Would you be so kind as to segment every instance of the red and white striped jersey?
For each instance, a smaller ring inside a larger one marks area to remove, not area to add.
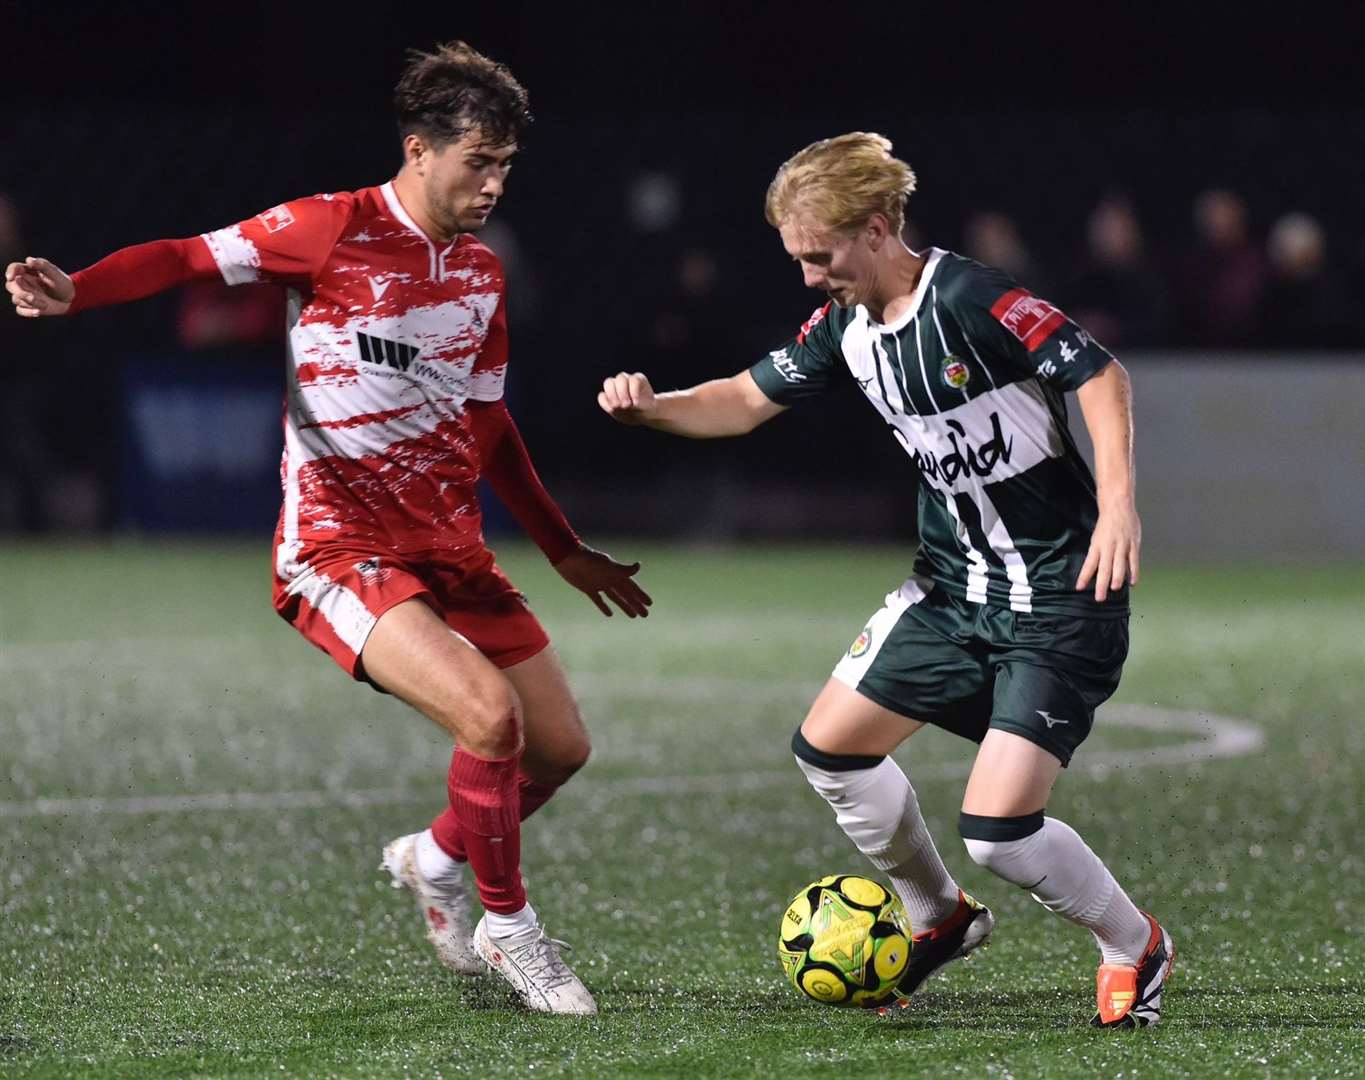
[[[289,582],[319,558],[457,551],[482,546],[480,512],[475,493],[480,458],[466,417],[465,402],[501,399],[508,355],[503,271],[495,254],[468,233],[440,246],[423,233],[400,203],[391,183],[350,193],[325,194],[290,202],[203,237],[224,280],[230,285],[267,280],[289,287],[287,393],[282,480],[284,500],[276,538],[276,574]]]

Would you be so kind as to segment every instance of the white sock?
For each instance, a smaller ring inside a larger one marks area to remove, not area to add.
[[[968,838],[965,842],[972,859],[1004,879],[1029,890],[1044,907],[1092,931],[1106,964],[1136,965],[1150,938],[1150,924],[1116,881],[1108,869],[1070,826],[1059,820],[1045,816],[1043,827],[1022,839],[1007,841],[987,841]]]
[[[504,938],[535,927],[538,921],[535,911],[529,902],[520,910],[510,915],[503,915],[489,911],[485,911],[484,920],[485,928],[491,937]]]
[[[872,768],[832,771],[796,759],[812,785],[830,804],[842,829],[875,867],[887,873],[909,916],[916,933],[942,924],[957,910],[960,890],[942,861],[922,817],[915,792],[901,769],[889,756]]]
[[[417,836],[415,858],[418,871],[428,882],[438,882],[451,876],[460,874],[462,865],[439,846],[434,837],[432,830],[428,828]]]

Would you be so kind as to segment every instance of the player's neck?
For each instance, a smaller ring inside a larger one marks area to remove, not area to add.
[[[427,210],[420,177],[405,165],[395,177],[392,183],[394,191],[403,208],[418,227],[432,242],[444,245],[455,239],[455,235],[446,235],[433,219]]]
[[[872,295],[865,305],[869,314],[875,322],[882,324],[895,321],[907,312],[914,299],[923,271],[926,260],[914,253],[898,240],[895,246],[889,253]]]

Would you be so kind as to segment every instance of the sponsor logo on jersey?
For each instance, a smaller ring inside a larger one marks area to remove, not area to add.
[[[991,308],[992,315],[1014,335],[1030,352],[1034,351],[1067,321],[1066,316],[1053,305],[1020,288],[1016,288],[1001,296]]]
[[[408,344],[357,332],[358,345],[361,359],[367,363],[387,366],[396,370],[406,372],[420,352],[420,348]]]
[[[947,420],[948,436],[953,451],[940,457],[929,451],[915,450],[911,458],[925,476],[932,479],[940,479],[946,484],[952,484],[961,476],[988,477],[999,463],[1008,464],[1011,458],[1013,439],[1004,437],[999,412],[991,413],[992,438],[975,447],[967,440],[965,428],[957,420]]]
[[[377,304],[392,283],[392,279],[385,279],[381,277],[369,276],[368,279],[372,292],[374,300]]]
[[[1074,362],[1079,353],[1077,349],[1073,348],[1069,342],[1064,339],[1060,339],[1058,345],[1060,356],[1064,363],[1070,364]]]
[[[941,377],[945,385],[953,389],[961,390],[966,387],[970,379],[970,372],[967,366],[960,358],[950,354],[944,359],[941,369]]]
[[[796,340],[797,344],[803,344],[806,338],[827,315],[831,307],[831,302],[824,305],[815,311],[803,325],[797,335]]]
[[[261,213],[257,217],[269,233],[274,233],[294,223],[295,217],[287,205],[280,205]]]
[[[770,356],[774,368],[783,379],[790,383],[797,383],[808,380],[806,374],[799,370],[795,362],[790,356],[786,348],[771,351]]]
[[[849,648],[849,656],[853,658],[858,658],[866,654],[871,645],[871,627],[867,626],[860,634]]]

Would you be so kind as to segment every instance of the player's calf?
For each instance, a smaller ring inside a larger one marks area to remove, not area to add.
[[[1103,863],[1067,823],[1038,812],[1014,817],[988,817],[963,812],[958,826],[973,860],[1002,878],[1029,891],[1039,903],[1060,916],[1090,930],[1100,948],[1104,966],[1142,971],[1152,950],[1155,923],[1139,911]],[[1155,1015],[1159,1015],[1160,984],[1166,976],[1162,970],[1155,989]],[[1160,963],[1156,964],[1142,985],[1149,990]]]
[[[941,860],[920,811],[918,800],[908,779],[892,758],[878,755],[836,754],[814,747],[799,729],[793,737],[792,747],[797,763],[812,786],[829,804],[845,834],[876,868],[888,874],[915,927],[936,927],[958,912],[961,891]]]

